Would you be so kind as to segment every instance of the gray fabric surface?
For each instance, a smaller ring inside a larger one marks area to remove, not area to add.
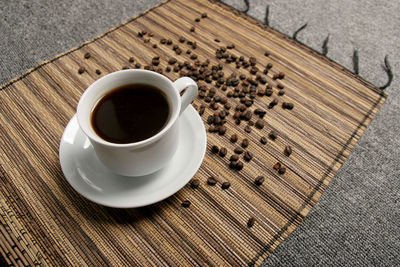
[[[286,34],[290,35],[307,21],[308,27],[297,35],[300,41],[320,52],[325,36],[330,35],[328,57],[351,70],[353,49],[359,49],[360,76],[378,86],[385,84],[388,78],[382,68],[384,56],[388,55],[395,77],[393,83],[386,91],[390,96],[368,128],[344,165],[335,177],[318,203],[304,221],[274,252],[262,265],[269,266],[307,266],[314,265],[367,266],[371,265],[388,266],[400,265],[400,156],[399,147],[400,117],[398,113],[400,106],[399,81],[397,76],[400,66],[400,1],[351,0],[306,1],[296,0],[250,0],[250,8],[248,14],[260,20],[264,20],[266,5],[270,6],[270,26]],[[76,45],[101,33],[110,27],[153,6],[157,1],[91,0],[37,1],[17,0],[19,1],[3,0],[0,4],[0,32],[2,37],[0,41],[0,84],[5,82],[44,60]],[[225,2],[242,11],[245,7],[245,2],[240,0],[230,0]]]

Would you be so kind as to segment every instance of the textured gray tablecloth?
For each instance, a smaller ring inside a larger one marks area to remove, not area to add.
[[[367,129],[363,136],[318,203],[304,221],[274,252],[264,263],[265,266],[297,265],[304,266],[318,265],[363,266],[369,265],[400,266],[400,136],[400,101],[398,72],[400,65],[400,0],[305,0],[250,0],[249,15],[263,21],[269,4],[269,20],[270,26],[286,34],[290,35],[302,25],[308,23],[308,27],[298,34],[298,40],[320,52],[324,40],[329,33],[328,57],[349,69],[353,69],[352,57],[354,48],[358,50],[360,75],[379,87],[386,83],[387,76],[382,67],[385,55],[388,55],[395,76],[392,85],[385,90],[390,96]],[[149,8],[159,1],[153,0],[146,1],[106,0],[51,1],[4,0],[0,2],[0,83],[3,83],[42,61],[97,35],[114,25]],[[247,6],[243,0],[230,0],[225,3],[243,11]]]

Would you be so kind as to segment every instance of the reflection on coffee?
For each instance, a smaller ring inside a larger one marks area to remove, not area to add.
[[[145,84],[128,84],[116,88],[110,91],[99,100],[92,111],[91,120],[92,127],[101,138],[109,142],[121,144],[132,143],[141,141],[156,135],[167,124],[170,114],[170,107],[166,96],[161,90],[151,85]]]

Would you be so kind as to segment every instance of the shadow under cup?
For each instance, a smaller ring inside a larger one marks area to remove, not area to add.
[[[169,79],[162,75],[151,71],[132,69],[118,71],[107,75],[96,81],[85,90],[78,104],[77,111],[77,117],[80,128],[89,139],[99,160],[112,172],[126,176],[143,176],[154,172],[165,166],[174,154],[177,148],[179,139],[178,120],[181,108],[181,98],[177,89]],[[156,134],[144,140],[132,143],[120,144],[107,141],[98,136],[92,126],[91,119],[92,111],[101,98],[114,89],[127,84],[145,84],[153,86],[161,90],[166,96],[169,106],[169,117],[167,122],[163,128]]]

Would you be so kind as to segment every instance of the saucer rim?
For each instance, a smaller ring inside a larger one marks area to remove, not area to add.
[[[158,198],[154,199],[148,199],[148,201],[143,201],[137,204],[130,203],[125,205],[111,204],[107,202],[92,196],[84,190],[80,190],[77,185],[77,184],[72,181],[73,177],[68,177],[65,170],[66,166],[63,166],[62,158],[66,156],[61,156],[62,152],[62,146],[65,139],[65,135],[68,127],[72,121],[77,119],[75,113],[72,117],[65,128],[60,141],[59,150],[59,160],[60,164],[64,177],[70,186],[79,194],[88,200],[94,203],[104,206],[114,208],[137,208],[146,206],[154,204],[163,200],[173,195],[183,188],[193,177],[199,169],[204,159],[206,153],[207,141],[207,135],[206,131],[205,126],[200,116],[193,106],[189,105],[186,109],[181,115],[184,116],[184,115],[188,116],[189,124],[194,122],[193,118],[195,117],[197,121],[195,124],[199,124],[200,128],[195,130],[200,136],[200,139],[203,140],[200,147],[200,142],[196,142],[201,150],[201,155],[197,161],[194,165],[190,174],[185,177],[181,178],[181,183],[177,184],[168,191],[166,191]],[[138,177],[131,176],[133,177],[128,176],[128,180],[130,178],[134,179]],[[165,188],[162,188],[157,191],[163,192]],[[78,128],[77,132],[78,131],[84,134],[81,129]],[[82,178],[79,174],[79,179],[83,179]]]

